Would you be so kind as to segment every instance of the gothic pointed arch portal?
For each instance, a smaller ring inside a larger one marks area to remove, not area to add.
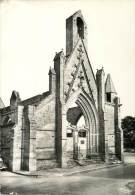
[[[75,97],[70,99],[74,99],[74,107],[70,104],[70,108],[67,109],[67,123],[68,121],[67,130],[67,146],[69,150],[73,150],[74,158],[82,158],[91,157],[99,152],[99,141],[98,136],[99,138],[98,125],[98,116],[96,108],[94,102],[88,94],[83,90],[82,92],[77,95],[76,100]],[[71,100],[69,102],[71,103]]]

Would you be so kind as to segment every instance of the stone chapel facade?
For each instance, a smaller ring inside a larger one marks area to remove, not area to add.
[[[10,100],[10,106],[5,107],[0,99],[0,155],[9,169],[13,171],[26,170],[33,171],[56,167],[67,167],[73,163],[78,161],[97,159],[108,162],[111,160],[123,160],[123,136],[120,123],[120,101],[112,81],[110,74],[108,74],[105,81],[105,76],[104,69],[97,70],[96,76],[94,75],[88,55],[87,44],[87,26],[82,15],[80,9],[66,20],[66,56],[62,51],[56,54],[54,58],[54,68],[49,70],[49,91],[44,93],[22,101],[18,92],[13,91]]]

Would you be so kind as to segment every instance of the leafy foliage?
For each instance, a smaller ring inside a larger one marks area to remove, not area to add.
[[[121,124],[122,126],[124,138],[124,147],[127,148],[135,148],[135,117],[130,116],[126,116],[123,120],[122,118],[122,124]]]

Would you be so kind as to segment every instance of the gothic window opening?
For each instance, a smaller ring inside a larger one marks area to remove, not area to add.
[[[84,24],[81,18],[79,16],[77,19],[77,26],[78,34],[80,38],[84,39]]]
[[[111,102],[111,93],[106,93],[106,98],[107,102]]]

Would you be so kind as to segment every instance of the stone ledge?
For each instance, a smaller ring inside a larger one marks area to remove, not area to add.
[[[111,168],[119,166],[124,166],[122,165],[126,166],[126,164],[122,164],[123,163],[119,164],[110,164],[112,165],[104,164],[100,165],[102,164],[89,165],[84,167],[81,166],[81,167],[70,168],[69,170],[69,168],[65,169],[60,168],[48,169],[40,171],[33,172],[25,171],[19,171],[13,172],[13,173],[24,176],[35,177],[51,177],[64,176],[68,176],[76,174],[85,172],[89,172],[103,169],[107,168]]]

